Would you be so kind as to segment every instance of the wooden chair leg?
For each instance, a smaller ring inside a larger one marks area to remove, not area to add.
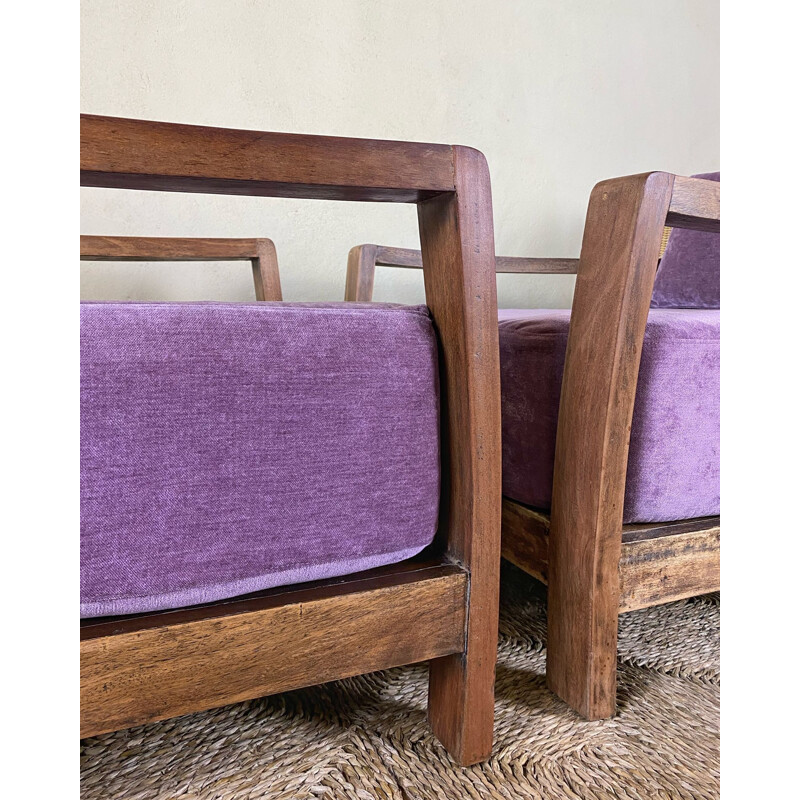
[[[498,626],[501,508],[499,362],[494,251],[489,175],[483,155],[468,148],[454,147],[456,193],[426,200],[418,206],[427,304],[435,317],[440,345],[442,429],[442,486],[439,530],[447,543],[448,557],[470,569],[470,579],[465,652],[431,661],[428,710],[431,728],[455,759],[465,766],[488,758],[492,748],[494,708],[494,687]]]
[[[630,432],[642,346],[659,253],[659,247],[671,197],[674,175],[651,173],[598,183],[590,196],[568,340],[557,433],[549,555],[547,679],[549,687],[582,715],[592,720],[611,716],[615,713],[617,628],[620,587],[619,570],[622,542],[622,520]]]
[[[594,585],[588,581],[574,583],[568,602],[548,589],[548,644],[546,673],[548,687],[576,711],[590,721],[614,716],[616,708],[617,632],[618,622],[619,592],[618,581],[609,585]]]

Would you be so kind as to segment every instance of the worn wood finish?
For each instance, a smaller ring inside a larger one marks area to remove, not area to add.
[[[503,557],[544,584],[548,584],[548,556],[550,520],[548,515],[503,497],[502,506],[502,532],[501,551]]]
[[[81,114],[81,185],[98,187],[367,201],[415,202],[439,193],[455,191],[451,146],[442,145],[238,130]]]
[[[345,301],[372,301],[375,269],[378,266],[406,268],[422,268],[422,255],[420,250],[364,244],[351,249],[348,256],[348,268],[345,292]],[[514,257],[495,257],[496,273],[576,274],[579,259],[532,258]]]
[[[412,573],[402,571],[379,580],[351,580],[303,593],[290,590],[261,599],[229,604],[222,615],[200,612],[200,618],[186,620],[187,612],[152,616],[157,624],[120,632],[112,624],[92,626],[81,642],[81,737],[92,735],[357,674],[461,652],[464,645],[468,574],[453,565],[443,565]]]
[[[619,567],[620,593],[618,604],[620,613],[639,608],[719,590],[720,521],[718,516],[690,520],[647,524],[630,524],[622,527]],[[548,562],[550,518],[546,513],[503,498],[502,556],[543,583],[548,584]]]
[[[719,590],[720,586],[720,526],[709,529],[633,541],[623,544],[619,569],[620,581],[619,611],[623,612]]]
[[[226,604],[225,613],[212,618],[179,621],[97,637],[84,628],[93,706],[85,730],[105,730],[131,724],[133,708],[157,718],[395,664],[431,658],[429,708],[431,725],[455,758],[465,765],[489,756],[492,743],[494,670],[497,638],[500,543],[500,426],[499,367],[493,229],[489,175],[483,155],[469,148],[229,130],[99,117],[81,117],[81,183],[86,186],[335,199],[417,202],[426,296],[439,340],[442,426],[442,497],[437,545],[450,563],[460,565],[453,576],[436,579],[450,589],[430,590],[430,580],[418,576],[405,584],[361,594],[354,603],[346,595],[298,603],[288,598],[282,604],[238,615]],[[108,677],[104,670],[120,671],[115,705],[97,700]],[[166,688],[157,692],[151,684],[162,681]],[[102,720],[107,709],[113,720]]]
[[[620,559],[628,544],[708,530],[708,519],[651,526],[621,526],[629,434],[644,331],[657,264],[668,239],[669,226],[719,231],[719,183],[655,173],[603,183],[593,192],[580,264],[581,274],[573,310],[571,341],[560,419],[561,472],[556,477],[557,508],[556,549],[563,580],[556,579],[555,600],[551,602],[552,627],[548,680],[553,689],[589,718],[612,715],[615,701],[616,625],[618,611],[627,609],[629,591],[620,597]],[[503,556],[543,581],[548,582],[549,517],[506,500],[503,505]],[[350,250],[345,300],[371,301],[376,266],[418,268],[423,264],[420,251],[368,244]],[[700,592],[714,589],[713,566],[701,576],[691,577],[694,568],[687,558],[665,560],[668,580],[662,580],[660,596],[654,588],[647,595],[653,603],[676,598],[691,585]],[[575,273],[579,262],[573,259],[497,258],[496,272]],[[668,546],[661,542],[652,546],[665,552],[681,547],[676,539]],[[576,525],[579,535],[568,538]]]
[[[573,303],[560,404],[555,463],[549,559],[547,681],[551,689],[585,717],[595,719],[614,715],[615,705],[617,627],[622,516],[630,430],[643,337],[658,260],[660,240],[670,202],[674,176],[664,173],[653,173],[602,182],[595,187],[590,198]]]
[[[431,553],[429,549],[406,561],[379,567],[353,574],[288,586],[283,586],[189,607],[170,609],[141,614],[87,618],[80,620],[81,640],[119,633],[126,633],[146,629],[274,607],[287,602],[304,602],[356,590],[361,591],[406,583],[422,577],[436,576],[438,570],[442,575],[461,569],[442,556]]]
[[[629,523],[622,526],[621,541],[625,543],[714,529],[720,527],[720,516],[707,516],[691,519],[650,523]],[[551,519],[549,514],[545,511],[531,507],[503,496],[503,518],[520,520],[512,524],[521,531],[535,532],[536,536],[549,534]]]
[[[234,261],[246,260],[251,262],[256,296],[259,301],[281,301],[282,297],[276,249],[274,244],[269,238],[193,238],[159,237],[95,236],[81,235],[80,242],[82,261]]]
[[[667,220],[667,224],[676,227],[715,232],[720,232],[720,182],[690,177],[675,176],[674,183]]]
[[[708,516],[704,517],[684,520],[653,523],[638,523],[623,525],[622,530],[622,538],[623,546],[630,543],[691,533],[707,531],[720,528],[720,516]]]
[[[498,630],[501,488],[499,357],[492,211],[489,172],[483,155],[468,148],[454,147],[456,193],[428,200],[418,206],[426,300],[434,319],[440,344],[440,371],[442,406],[442,490],[439,526],[449,557],[471,570],[466,652],[432,661],[430,668],[429,717],[433,730],[462,763],[472,763],[488,757],[491,751],[494,708],[493,690]]]
[[[625,529],[621,526],[630,431],[642,347],[664,225],[719,231],[719,183],[697,179],[684,179],[660,172],[598,183],[591,195],[574,298],[559,413],[549,551],[549,616],[547,685],[590,720],[613,715],[615,708],[617,616],[618,612],[718,588],[719,530],[706,520]]]

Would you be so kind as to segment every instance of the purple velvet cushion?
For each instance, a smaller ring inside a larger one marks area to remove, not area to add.
[[[657,273],[651,305],[652,308],[720,308],[720,233],[715,233],[673,228]],[[693,177],[719,181],[720,172],[694,175]]]
[[[650,311],[644,344],[632,427],[624,510],[624,522],[649,522],[684,519],[719,514],[720,490],[719,467],[719,353],[720,313],[714,310],[657,310]],[[540,508],[550,508],[557,419],[570,315],[568,310],[500,310],[500,348],[502,397],[503,493],[510,498]]]
[[[437,347],[431,320],[425,308],[367,304],[198,304],[86,303],[81,305],[81,615],[88,616],[134,613],[207,602],[267,588],[346,574],[409,558],[431,542],[437,526],[440,478],[439,467]]]

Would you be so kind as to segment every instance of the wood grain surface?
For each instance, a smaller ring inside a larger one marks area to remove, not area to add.
[[[95,187],[417,203],[426,298],[438,336],[442,419],[442,497],[437,546],[455,572],[435,578],[418,575],[400,585],[302,601],[286,596],[280,604],[239,613],[228,603],[221,614],[191,620],[180,615],[132,630],[113,620],[114,632],[98,637],[98,626],[84,627],[83,731],[97,732],[411,661],[431,659],[429,716],[435,732],[459,763],[468,764],[489,757],[492,745],[500,554],[500,394],[493,224],[489,175],[484,157],[477,151],[456,146],[382,141],[234,130],[83,115],[81,119],[81,185]]]
[[[463,650],[468,580],[467,573],[451,565],[421,571],[411,580],[341,583],[313,590],[310,596],[272,594],[265,602],[251,601],[246,611],[230,603],[225,614],[186,619],[156,615],[157,625],[115,633],[95,626],[81,642],[81,737],[87,736],[393,666],[420,661]]]
[[[418,250],[367,244],[352,247],[348,256],[348,266],[344,300],[361,302],[372,301],[375,271],[376,266],[406,268],[422,268],[422,253]],[[508,257],[495,257],[496,273],[565,274],[576,274],[579,259]]]
[[[98,187],[366,201],[415,202],[438,193],[454,191],[452,147],[443,145],[228,129],[81,114],[81,185]]]
[[[434,732],[463,765],[486,759],[491,752],[494,709],[494,679],[498,636],[501,493],[499,357],[492,206],[489,174],[484,155],[470,148],[454,147],[456,193],[427,200],[418,206],[427,304],[433,316],[440,345],[440,386],[442,426],[442,489],[439,531],[448,556],[470,570],[470,580],[466,651],[430,663],[429,717]]]
[[[81,261],[247,261],[251,262],[256,298],[260,301],[281,301],[282,297],[276,248],[272,240],[265,238],[198,238],[103,236],[81,235]]]
[[[549,687],[586,718],[597,719],[613,715],[615,708],[617,618],[619,607],[619,568],[623,506],[630,431],[642,344],[658,260],[661,237],[669,205],[674,177],[663,172],[604,181],[595,187],[590,198],[573,303],[561,397],[555,459],[549,559],[547,680]]]

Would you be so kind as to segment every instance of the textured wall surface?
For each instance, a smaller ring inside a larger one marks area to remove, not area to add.
[[[656,169],[688,174],[719,169],[719,25],[717,0],[564,0],[505,0],[501,2],[454,0],[325,0],[181,0],[82,0],[82,112],[242,128],[467,144],[485,152],[492,173],[497,252],[504,255],[577,256],[589,192],[598,179]],[[270,236],[277,245],[285,300],[342,299],[348,248],[363,241],[418,248],[415,208],[403,205],[342,203],[82,189],[82,232],[96,234],[204,236]],[[81,264],[81,290],[85,299],[252,299],[248,264]],[[498,281],[501,307],[566,306],[571,302],[572,277],[501,276]],[[374,299],[411,303],[424,302],[421,273],[407,270],[379,270]]]

